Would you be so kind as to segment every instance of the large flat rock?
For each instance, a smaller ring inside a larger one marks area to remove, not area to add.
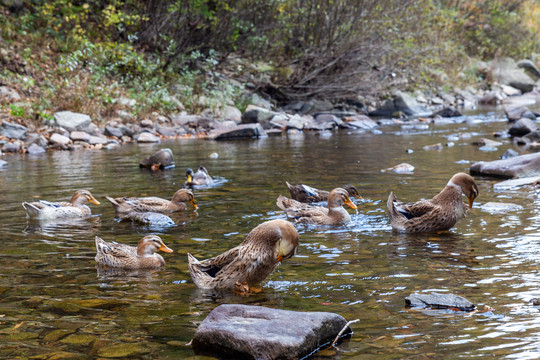
[[[212,311],[196,330],[192,343],[195,353],[213,354],[223,358],[250,358],[263,360],[280,359],[299,359],[324,346],[328,346],[347,323],[343,317],[335,313],[323,312],[300,312],[274,309],[257,306],[224,304],[219,306]],[[348,335],[352,332],[348,328],[344,335]]]
[[[414,293],[405,298],[406,305],[412,307],[421,307],[423,308],[428,307],[440,309],[458,309],[464,311],[472,311],[477,307],[473,303],[463,297],[448,293],[442,293],[432,292],[430,293]]]
[[[265,132],[262,126],[258,122],[253,124],[247,124],[239,125],[232,129],[219,132],[209,136],[210,139],[217,140],[231,140],[262,137],[266,136]]]
[[[487,162],[477,162],[470,167],[470,173],[473,175],[478,175],[498,177],[509,178],[520,178],[531,177],[540,175],[540,153],[534,153],[532,154],[522,155],[502,160],[498,160]]]
[[[70,132],[75,131],[83,131],[87,129],[91,123],[91,117],[85,114],[76,113],[69,111],[62,111],[54,114],[54,119],[56,126],[61,127],[65,129]]]

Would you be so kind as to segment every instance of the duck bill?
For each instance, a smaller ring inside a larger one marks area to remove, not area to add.
[[[192,183],[193,177],[191,175],[187,175],[187,179],[186,182],[188,183]]]
[[[194,201],[195,200],[190,200],[190,202],[195,209],[199,208],[198,207]]]
[[[168,247],[164,244],[162,244],[158,249],[159,250],[167,253],[171,253],[174,251]]]
[[[357,206],[352,202],[350,198],[346,197],[348,198],[344,201],[344,205],[345,204],[351,208],[353,209],[357,209]]]
[[[276,263],[277,263],[281,262],[284,258],[281,254],[278,254],[276,258]]]
[[[473,206],[473,204],[474,198],[470,197],[469,196],[468,201],[469,208],[472,208]]]
[[[354,195],[354,196],[359,199],[363,199],[363,197],[361,195],[357,194]]]
[[[88,200],[90,202],[97,205],[101,205],[99,204],[101,203],[92,196],[90,196]]]

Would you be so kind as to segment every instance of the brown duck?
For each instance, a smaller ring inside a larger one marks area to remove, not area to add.
[[[112,204],[116,212],[122,214],[136,212],[146,212],[169,213],[181,211],[185,211],[187,207],[185,203],[190,202],[196,210],[197,208],[192,191],[188,189],[180,189],[175,193],[170,201],[156,197],[130,197],[112,198],[108,196],[106,197]]]
[[[405,232],[431,232],[444,231],[451,228],[461,219],[465,216],[469,208],[472,208],[474,199],[478,196],[479,192],[477,185],[474,180],[470,175],[463,173],[457,173],[450,180],[442,191],[431,199],[419,201],[414,203],[403,203],[398,201],[395,195],[391,192],[388,199],[387,205],[390,215],[391,225],[394,230]],[[461,198],[463,193],[468,199],[468,207],[463,202]]]
[[[283,220],[271,220],[263,223],[254,228],[247,236],[242,243],[218,256],[203,261],[199,261],[188,253],[188,265],[190,274],[193,281],[199,288],[208,289],[234,289],[241,285],[248,289],[252,286],[259,284],[268,277],[282,260],[292,257],[295,253],[299,243],[298,233],[292,224]]]
[[[299,185],[292,185],[286,182],[290,192],[291,198],[300,202],[305,203],[319,202],[323,201],[327,201],[330,193],[327,191],[317,189],[303,184]],[[341,187],[347,191],[349,196],[350,197],[354,196],[360,199],[362,199],[356,187],[349,184],[347,184]]]
[[[21,204],[25,209],[29,218],[43,220],[47,220],[71,218],[83,218],[91,216],[91,209],[85,204],[88,202],[99,205],[101,203],[96,200],[88,190],[77,190],[74,194],[69,202],[51,202],[43,200],[36,202],[25,202]]]
[[[163,251],[172,254],[173,250],[167,247],[159,236],[155,235],[149,235],[142,238],[139,242],[137,247],[121,244],[114,242],[106,242],[102,239],[96,236],[95,240],[97,253],[94,260],[100,265],[105,267],[131,269],[140,269],[159,268],[165,265],[165,261],[162,256],[156,253],[156,251]]]
[[[324,225],[338,225],[346,223],[350,221],[350,215],[343,207],[344,204],[354,209],[358,208],[350,199],[346,190],[342,188],[336,188],[331,191],[328,198],[328,206],[326,207],[309,205],[301,203],[295,200],[280,195],[277,200],[277,206],[286,212],[286,214],[296,219],[296,222]]]

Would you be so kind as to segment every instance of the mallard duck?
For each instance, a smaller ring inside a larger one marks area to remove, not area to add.
[[[350,215],[343,207],[344,203],[353,209],[357,209],[357,207],[350,199],[346,190],[342,188],[336,188],[331,191],[328,198],[328,207],[308,205],[280,195],[277,200],[277,206],[286,212],[286,214],[295,218],[296,218],[296,222],[317,224],[322,225],[337,225],[349,222],[350,220]]]
[[[142,238],[139,242],[137,247],[121,244],[114,242],[107,242],[96,235],[95,240],[97,253],[94,260],[101,266],[116,268],[133,269],[139,269],[158,268],[165,265],[165,261],[162,256],[155,252],[159,250],[170,254],[174,251],[166,246],[160,237],[156,235],[149,235]]]
[[[242,243],[218,256],[203,261],[199,261],[188,253],[188,265],[190,274],[193,281],[199,288],[208,289],[234,289],[241,285],[250,287],[259,283],[266,279],[280,262],[293,256],[299,244],[299,237],[297,231],[291,223],[279,219],[265,222],[254,228],[247,236]]]
[[[291,197],[293,199],[303,203],[308,203],[324,201],[328,201],[329,192],[327,191],[317,189],[303,184],[299,185],[292,185],[287,182],[286,183],[290,191]],[[355,186],[348,184],[341,187],[347,191],[350,197],[354,196],[360,199],[362,199],[358,191]]]
[[[186,171],[186,176],[187,178],[185,184],[186,187],[198,186],[205,185],[209,185],[213,183],[213,179],[209,174],[206,168],[202,166],[200,166],[195,174],[192,169],[188,168]]]
[[[187,207],[185,203],[190,202],[196,210],[197,208],[192,191],[188,189],[180,189],[175,193],[170,201],[156,197],[129,197],[113,198],[106,196],[107,199],[111,202],[117,213],[146,212],[169,213],[181,211],[185,211]]]
[[[96,200],[88,190],[77,190],[74,194],[69,202],[51,202],[43,200],[39,200],[38,202],[25,202],[21,204],[25,209],[29,218],[45,220],[68,218],[83,218],[91,215],[91,211],[89,207],[85,205],[88,201],[99,206],[100,202]]]
[[[414,203],[405,203],[399,202],[393,192],[390,193],[387,204],[390,215],[391,225],[394,230],[406,232],[434,232],[447,230],[451,228],[461,219],[465,216],[469,208],[472,208],[474,199],[478,196],[479,192],[478,188],[474,180],[470,175],[463,173],[457,173],[450,180],[442,191],[431,199],[419,201]],[[461,200],[462,193],[468,198],[468,206]]]

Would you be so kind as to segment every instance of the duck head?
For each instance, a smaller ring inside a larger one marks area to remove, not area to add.
[[[191,203],[194,208],[197,209],[198,207],[195,202],[193,193],[191,190],[187,189],[179,189],[173,196],[171,202],[178,204],[179,203],[187,203],[187,202]]]
[[[71,204],[75,206],[79,206],[83,205],[87,202],[90,202],[97,205],[100,205],[100,202],[96,200],[88,190],[79,190],[74,193],[74,194],[71,199]]]
[[[479,190],[477,185],[473,177],[465,173],[457,173],[449,181],[448,185],[455,185],[460,187],[463,193],[467,197],[468,201],[469,208],[472,208],[474,200],[479,195]]]
[[[142,238],[139,242],[137,248],[137,254],[140,256],[152,256],[156,251],[161,251],[172,254],[173,250],[166,246],[160,237],[156,235],[149,235]]]

